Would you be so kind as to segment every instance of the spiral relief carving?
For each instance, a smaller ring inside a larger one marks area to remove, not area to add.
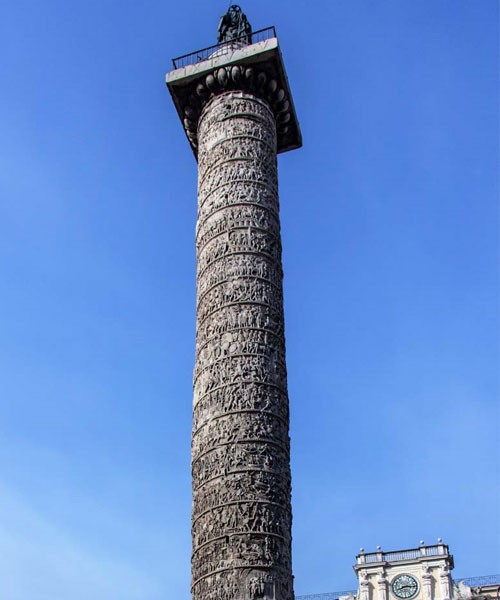
[[[292,600],[290,478],[288,426],[289,422],[284,339],[281,256],[276,156],[278,131],[286,129],[287,101],[275,81],[249,68],[234,66],[215,70],[196,85],[196,98],[185,109],[185,126],[198,148],[198,217],[196,237],[197,257],[197,328],[192,447],[193,508],[192,515],[192,600]]]
[[[204,75],[190,86],[189,92],[186,96],[182,112],[183,124],[188,138],[196,152],[199,143],[198,136],[198,122],[204,107],[215,96],[230,91],[241,91],[249,93],[265,101],[272,111],[274,116],[276,130],[279,140],[286,140],[293,123],[291,102],[287,96],[287,92],[278,84],[278,79],[259,66],[232,65],[219,67]],[[218,160],[218,155],[235,158],[237,155],[244,156],[256,150],[251,142],[253,138],[258,137],[262,132],[259,127],[253,128],[249,122],[246,127],[241,126],[241,133],[247,140],[235,146],[219,148],[214,156],[214,160]],[[253,107],[243,102],[234,101],[232,108],[236,114],[242,114],[246,110],[251,118]],[[214,131],[207,134],[206,144],[216,143],[219,133]],[[237,136],[240,132],[237,128],[234,132]]]

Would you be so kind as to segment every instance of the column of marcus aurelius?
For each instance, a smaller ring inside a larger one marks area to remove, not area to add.
[[[196,232],[197,264],[197,321],[192,442],[192,574],[191,591],[193,600],[292,600],[290,471],[289,448],[289,415],[286,378],[277,164],[277,153],[301,146],[301,137],[275,33],[273,28],[240,38],[225,38],[218,47],[190,56],[174,61],[174,70],[167,75],[167,83],[198,164],[198,218]]]

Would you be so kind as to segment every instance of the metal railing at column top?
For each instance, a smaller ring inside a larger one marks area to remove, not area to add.
[[[227,42],[222,42],[173,59],[172,60],[174,69],[183,68],[208,59],[216,52],[226,47],[232,50],[236,49],[245,45],[253,44],[267,40],[276,37],[275,27],[271,26],[257,31],[250,34],[246,34]]]

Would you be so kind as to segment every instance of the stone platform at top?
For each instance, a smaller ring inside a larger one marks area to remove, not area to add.
[[[192,149],[196,158],[198,145],[197,134],[198,121],[204,107],[214,96],[231,91],[242,91],[251,93],[268,102],[275,116],[277,127],[277,153],[285,152],[302,146],[301,134],[286,73],[277,38],[275,34],[270,38],[250,44],[237,44],[238,40],[223,42],[213,47],[213,51],[208,58],[173,70],[166,75],[166,83]]]

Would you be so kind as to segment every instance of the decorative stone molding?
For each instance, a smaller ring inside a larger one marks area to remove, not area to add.
[[[382,568],[378,573],[376,578],[377,586],[377,600],[387,600],[387,587],[388,581],[386,577],[385,570]]]
[[[370,596],[370,585],[368,581],[367,571],[363,569],[358,572],[359,590],[358,594],[359,600],[369,600]]]
[[[256,69],[251,66],[232,65],[234,66],[222,66],[210,72],[199,80],[192,83],[183,108],[184,115],[183,122],[187,136],[194,149],[198,149],[198,122],[204,108],[212,98],[228,91],[240,91],[250,93],[266,101],[272,109],[276,122],[278,141],[285,138],[290,129],[291,114],[290,109],[290,102],[284,89],[280,87],[277,80],[268,75],[264,69]],[[235,146],[234,151],[242,151],[241,147]]]
[[[166,82],[194,154],[198,158],[198,124],[204,108],[215,97],[229,91],[238,91],[251,94],[265,101],[271,109],[276,123],[277,141],[275,150],[279,153],[300,147],[302,143],[300,130],[278,44],[277,38],[270,39],[241,47],[234,47],[230,44],[223,46],[207,60],[175,70],[168,74]]]
[[[451,585],[451,574],[448,566],[445,562],[440,568],[439,573],[439,582],[442,600],[450,600],[452,588]]]
[[[423,596],[424,600],[433,600],[432,587],[433,579],[430,566],[427,564],[423,564],[421,569],[422,589]]]

